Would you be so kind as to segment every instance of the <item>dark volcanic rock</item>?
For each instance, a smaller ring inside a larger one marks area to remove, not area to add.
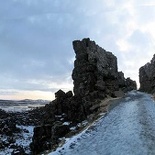
[[[59,138],[64,137],[68,132],[69,134],[70,129],[68,125],[64,125],[63,123],[67,121],[67,122],[71,122],[76,124],[80,122],[86,118],[86,116],[83,110],[83,106],[81,103],[82,99],[74,96],[73,95],[71,91],[70,91],[66,93],[61,90],[55,93],[55,95],[56,99],[49,104],[42,108],[36,109],[35,112],[37,115],[37,110],[42,111],[42,125],[35,127],[34,130],[33,141],[31,145],[31,148],[34,154],[37,154],[42,151],[51,149],[60,142]]]
[[[0,118],[0,135],[3,135],[12,136],[14,132],[15,133],[20,132],[19,128],[16,127],[16,124],[13,116],[12,118],[11,115],[2,110],[0,110],[0,115],[1,113]]]
[[[59,99],[64,98],[65,98],[66,95],[65,92],[64,92],[61,90],[57,91],[55,94],[55,98]]]
[[[0,111],[0,119],[3,119],[9,117],[9,114],[3,110],[1,108]]]
[[[14,155],[26,155],[24,149],[23,150],[22,146],[18,146],[15,144],[17,136],[18,135],[22,136],[21,129],[17,127],[17,122],[16,124],[17,118],[17,117],[16,113],[9,113],[4,111],[0,109],[0,138],[1,136],[0,143],[0,150],[2,150],[8,148],[9,148],[13,150],[11,154]]]
[[[58,139],[62,137],[63,137],[68,133],[69,133],[70,130],[68,126],[66,125],[64,125],[60,122],[56,122],[52,125],[47,125],[49,124],[45,125],[36,127],[34,130],[33,143],[31,145],[32,150],[34,154],[37,154],[45,150],[49,150],[53,148],[54,145],[58,144],[60,140]]]
[[[140,68],[139,71],[140,88],[140,90],[146,92],[150,93],[154,93],[155,91],[155,55],[154,55],[150,63],[148,63]]]
[[[132,80],[129,78],[128,78],[125,80],[126,86],[125,90],[124,88],[125,92],[133,90],[136,90],[136,82]]]
[[[70,130],[70,124],[69,126],[62,124],[65,122],[69,122],[75,126],[80,122],[86,119],[92,114],[96,113],[100,108],[99,104],[101,100],[109,96],[116,97],[124,92],[136,89],[136,83],[130,79],[125,79],[123,72],[118,72],[117,65],[117,58],[110,52],[106,51],[97,45],[96,45],[94,41],[90,41],[90,39],[84,39],[81,41],[73,41],[73,47],[75,51],[76,55],[76,59],[74,63],[74,68],[72,76],[74,83],[74,97],[71,91],[66,93],[61,90],[55,93],[55,100],[45,106],[45,107],[34,110],[33,113],[38,114],[41,120],[41,125],[34,129],[33,141],[31,145],[32,150],[35,155],[42,151],[49,149],[51,149],[60,142],[59,138],[64,137]]]
[[[24,150],[21,146],[19,146],[14,150],[12,151],[11,155],[27,155]]]
[[[95,92],[98,94],[98,97],[105,97],[108,95],[112,96],[112,95],[114,91],[118,91],[120,88],[124,91],[129,91],[135,89],[136,89],[136,83],[133,81],[129,79],[125,79],[123,74],[122,72],[118,72],[117,65],[117,58],[110,52],[108,52],[103,49],[97,45],[96,45],[94,41],[90,41],[89,37],[88,39],[84,39],[81,41],[75,41],[74,40],[73,45],[76,55],[76,59],[74,63],[75,68],[74,68],[73,72],[72,77],[74,81],[74,92],[75,96],[79,96],[84,97],[88,95],[90,95],[90,93]]]

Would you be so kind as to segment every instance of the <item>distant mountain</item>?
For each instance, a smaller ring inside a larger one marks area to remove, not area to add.
[[[0,99],[0,106],[14,106],[23,105],[27,105],[31,104],[29,105],[39,104],[37,105],[43,104],[44,105],[49,103],[51,101],[47,100],[41,100],[43,99],[34,100],[30,99],[18,100],[6,100]]]
[[[1,99],[0,102],[0,109],[7,111],[18,112],[26,111],[29,110],[33,109],[37,107],[41,107],[49,103],[51,101],[47,100],[41,100],[43,99],[34,100],[29,99],[19,100],[5,100]]]
[[[45,103],[43,104],[48,103],[51,101],[49,100],[45,100],[39,99],[35,100],[29,99],[23,99],[25,100],[20,100],[15,102],[26,103],[31,103],[29,102],[34,103]]]

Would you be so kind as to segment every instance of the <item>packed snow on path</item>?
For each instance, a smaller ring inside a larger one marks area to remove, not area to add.
[[[67,139],[66,143],[55,151],[50,153],[49,155],[107,155],[149,155],[155,155],[155,103],[152,99],[150,95],[136,91],[132,91],[125,96],[118,105],[111,110],[106,116],[102,118],[90,128],[75,136],[70,139]]]

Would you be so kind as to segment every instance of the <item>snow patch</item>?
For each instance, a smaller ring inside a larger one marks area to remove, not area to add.
[[[29,145],[32,141],[33,133],[34,126],[21,126],[17,125],[17,127],[21,129],[23,131],[22,134],[23,135],[17,135],[20,137],[16,140],[16,144],[21,145],[25,148],[29,147]]]
[[[65,122],[61,125],[68,125],[66,126],[70,125],[70,122]]]
[[[30,154],[30,149],[29,145],[32,141],[33,133],[34,126],[21,126],[17,125],[17,127],[21,129],[23,131],[20,133],[14,134],[15,141],[14,145],[21,146],[23,146],[24,149],[27,154]],[[0,150],[0,155],[11,155],[11,152],[14,150],[10,148],[7,148],[5,149]],[[9,137],[5,136],[0,136],[1,140],[3,141],[7,141],[7,138]]]

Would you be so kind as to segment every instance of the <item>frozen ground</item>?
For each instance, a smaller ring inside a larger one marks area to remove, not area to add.
[[[47,104],[51,101],[45,100],[31,100],[27,99],[23,100],[1,100],[0,98],[0,109],[2,109],[8,112],[22,112],[33,109],[37,107],[45,106],[45,104]]]
[[[33,131],[34,127],[32,126],[16,126],[21,129],[22,129],[22,133],[19,133],[14,135],[15,141],[14,145],[21,146],[22,146],[27,154],[30,154],[30,149],[29,145],[32,141]],[[0,149],[0,155],[11,155],[11,152],[14,150],[11,148],[7,148],[5,149]],[[1,137],[0,135],[1,140],[5,141],[8,137],[7,136],[3,136]]]
[[[53,152],[48,155],[154,155],[155,153],[155,104],[150,95],[142,93],[135,91],[131,91],[133,92],[128,93],[126,97],[122,99],[122,101],[113,109],[108,113],[106,117],[103,117],[90,128],[75,136],[70,139],[67,139],[65,144],[60,148]]]

